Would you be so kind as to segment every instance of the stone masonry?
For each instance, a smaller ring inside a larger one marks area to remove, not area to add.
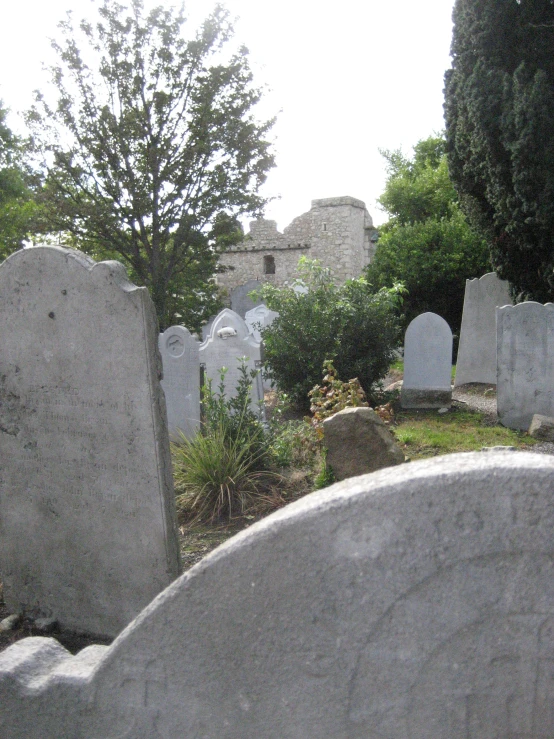
[[[359,276],[364,268],[372,259],[376,244],[372,239],[377,232],[364,203],[354,198],[347,196],[313,200],[309,211],[296,218],[280,234],[274,221],[261,219],[250,223],[250,231],[243,242],[225,253],[221,259],[221,264],[231,267],[229,271],[217,276],[219,286],[230,290],[251,280],[268,281],[280,286],[294,279],[299,257],[304,256],[319,260],[323,266],[332,268],[335,281],[339,283]]]

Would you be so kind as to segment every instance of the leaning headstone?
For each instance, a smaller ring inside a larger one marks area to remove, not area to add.
[[[552,548],[554,459],[546,455],[493,451],[434,458],[348,480],[295,502],[244,531],[204,559],[157,598],[110,647],[89,647],[73,657],[52,638],[28,638],[0,653],[0,735],[4,739],[178,737],[193,739],[363,739],[375,738],[398,739],[551,739],[554,704],[554,588]]]
[[[544,305],[534,302],[526,302],[513,306],[497,307],[497,411],[500,422],[506,427],[527,431],[534,415],[554,416],[554,303]]]
[[[336,479],[341,480],[403,463],[405,458],[392,433],[379,416],[369,407],[355,407],[345,409],[325,419],[323,423],[324,445],[327,451],[327,462],[331,467]]]
[[[249,295],[252,291],[260,289],[262,283],[256,280],[250,280],[244,284],[237,287],[231,291],[231,309],[244,319],[247,312],[263,302],[261,299],[254,300]]]
[[[6,606],[12,611],[25,611],[38,618],[55,618],[64,628],[114,636],[178,575],[180,568],[165,406],[160,386],[161,363],[157,348],[157,321],[148,291],[129,283],[124,267],[116,262],[96,263],[78,251],[54,247],[39,247],[15,252],[0,267],[0,574]]]
[[[192,438],[198,430],[200,425],[200,376],[199,343],[184,326],[172,326],[159,336],[159,345],[163,367],[163,374],[162,387],[164,391],[166,402],[169,433],[172,438],[178,438],[181,431],[187,438]]]
[[[436,314],[428,312],[416,317],[409,325],[405,335],[404,354],[404,376],[401,394],[401,404],[403,408],[436,408],[449,407],[451,403],[452,333],[446,321]]]
[[[251,404],[251,410],[258,414],[264,398],[262,382],[260,371],[262,359],[262,346],[249,332],[247,325],[241,317],[230,309],[225,309],[214,319],[209,337],[200,345],[199,352],[200,363],[204,366],[205,381],[212,380],[212,390],[216,392],[220,383],[220,370],[224,367],[228,369],[225,375],[225,391],[227,398],[235,397],[241,375],[241,358],[246,357],[245,366],[248,373],[256,371],[256,376],[252,381]]]
[[[496,384],[496,307],[512,304],[508,282],[500,279],[494,271],[478,279],[466,280],[462,321],[456,367],[455,386],[472,383]]]
[[[245,322],[250,332],[258,342],[262,342],[262,337],[260,331],[263,328],[271,325],[274,320],[279,316],[278,312],[271,310],[264,304],[261,304],[246,312],[245,317]]]

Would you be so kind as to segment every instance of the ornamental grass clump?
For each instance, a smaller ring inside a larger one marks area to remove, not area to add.
[[[177,508],[181,517],[188,521],[211,522],[241,516],[262,506],[271,495],[267,490],[269,481],[276,475],[268,470],[270,456],[269,443],[262,421],[261,412],[259,416],[250,409],[252,383],[257,372],[248,373],[243,360],[240,370],[240,377],[235,397],[228,398],[225,393],[225,381],[226,367],[221,370],[218,391],[213,391],[210,380],[202,390],[204,416],[201,431],[189,440],[182,433],[180,440],[172,444],[172,449]]]

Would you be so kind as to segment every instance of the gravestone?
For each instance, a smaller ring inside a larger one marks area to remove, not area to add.
[[[208,556],[161,594],[110,647],[92,646],[73,657],[52,638],[28,638],[0,653],[0,733],[3,739],[179,737],[190,739],[339,739],[385,738],[390,739],[551,739],[554,704],[554,589],[552,544],[554,459],[546,455],[491,451],[423,460],[348,480],[301,499],[240,533]]]
[[[500,279],[493,271],[480,278],[466,281],[462,320],[454,386],[473,382],[491,384],[496,384],[496,307],[512,304],[508,282]]]
[[[178,575],[180,569],[165,407],[159,381],[161,363],[157,348],[157,321],[148,291],[129,283],[124,267],[116,262],[96,263],[78,251],[54,247],[38,247],[15,252],[0,267],[0,574],[6,605],[12,612],[24,610],[36,616],[53,617],[65,628],[114,636]]]
[[[416,317],[409,325],[405,335],[404,354],[404,376],[401,394],[401,404],[403,408],[434,408],[449,407],[451,403],[452,335],[451,331],[446,321],[436,314],[428,312]]]
[[[264,395],[260,373],[262,358],[262,345],[250,334],[245,322],[240,316],[230,309],[223,309],[214,320],[209,337],[200,345],[199,352],[200,363],[205,367],[205,381],[212,380],[212,391],[217,391],[220,381],[220,369],[226,366],[227,370],[225,377],[225,392],[228,399],[235,396],[240,377],[240,359],[246,356],[245,366],[248,372],[257,371],[256,377],[252,381],[251,404],[251,410],[257,414],[260,412],[260,403],[263,403]]]
[[[163,371],[162,387],[164,391],[166,402],[169,433],[172,438],[179,438],[179,430],[188,438],[192,438],[198,430],[200,425],[200,376],[199,343],[184,326],[172,326],[159,336],[159,347],[162,359]]]
[[[526,302],[513,306],[507,306],[497,309],[497,411],[500,422],[506,427],[527,431],[534,415],[554,416],[554,303],[544,305],[534,302]]]
[[[250,280],[244,284],[237,287],[231,291],[231,309],[244,319],[247,312],[262,303],[262,299],[254,300],[249,296],[250,292],[260,289],[262,283],[257,280]]]
[[[279,316],[278,312],[270,310],[265,304],[261,304],[246,312],[245,317],[245,322],[250,332],[254,337],[256,341],[261,342],[262,340],[260,329],[271,325],[274,320]]]

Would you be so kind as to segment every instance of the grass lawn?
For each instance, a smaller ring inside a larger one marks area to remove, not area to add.
[[[530,450],[536,441],[525,433],[516,431],[499,426],[492,426],[483,414],[465,410],[454,409],[440,416],[436,410],[425,411],[421,410],[416,411],[400,410],[396,418],[397,425],[391,428],[407,457],[414,460],[428,458],[434,456],[460,452],[479,451],[482,447],[503,446],[511,446],[524,450]]]

